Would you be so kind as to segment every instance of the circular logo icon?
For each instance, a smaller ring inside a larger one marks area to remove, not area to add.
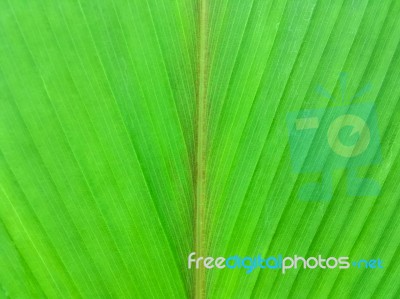
[[[329,145],[334,152],[340,156],[348,158],[357,156],[364,152],[367,149],[371,139],[371,135],[367,123],[363,119],[358,116],[350,114],[346,114],[340,116],[333,121],[330,126],[327,133],[328,141]],[[350,132],[350,138],[356,134],[360,135],[357,141],[354,145],[347,145],[342,142],[339,137],[339,132],[345,127],[352,127],[352,131]]]

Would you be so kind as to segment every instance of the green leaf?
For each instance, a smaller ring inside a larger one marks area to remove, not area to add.
[[[313,0],[218,0],[115,0],[111,1],[53,0],[3,0],[0,4],[0,298],[397,298],[400,294],[400,213],[400,188],[398,182],[400,142],[400,2],[396,0],[321,1]],[[378,259],[383,260],[383,269],[290,269],[284,274],[279,270],[255,268],[246,275],[246,269],[188,268],[188,255],[194,251],[198,257],[316,256],[333,257],[348,256],[351,261]]]

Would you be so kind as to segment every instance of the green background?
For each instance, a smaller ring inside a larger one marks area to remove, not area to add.
[[[400,294],[400,186],[398,182],[400,141],[400,1],[396,0],[275,0],[1,0],[0,5],[0,298],[191,298],[195,293],[214,298],[397,298]],[[302,201],[296,196],[301,185],[320,176],[292,172],[286,117],[289,112],[307,109],[326,109],[341,105],[340,75],[347,73],[346,95],[349,100],[367,83],[372,90],[350,103],[375,103],[382,159],[378,165],[361,167],[359,175],[376,179],[383,188],[377,197],[347,196],[346,170],[340,169],[333,174],[333,199],[326,201]],[[195,192],[198,179],[196,172],[196,124],[206,125],[206,184],[203,246],[209,256],[256,255],[348,256],[352,259],[381,258],[384,269],[289,270],[286,275],[267,269],[246,275],[244,269],[206,270],[206,288],[195,290],[195,271],[187,269],[187,255],[195,249]],[[206,118],[197,118],[200,62],[206,71]],[[315,91],[320,84],[339,101],[328,101]],[[201,4],[207,7],[205,24],[199,17]],[[200,32],[206,33],[206,48],[199,47]],[[200,53],[205,54],[206,61],[199,60]]]

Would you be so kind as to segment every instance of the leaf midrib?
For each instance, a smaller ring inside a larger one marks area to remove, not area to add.
[[[200,0],[199,7],[199,37],[198,72],[197,74],[198,78],[196,112],[196,165],[195,182],[196,194],[195,207],[196,211],[195,218],[195,251],[197,256],[205,256],[205,222],[206,186],[206,155],[207,133],[206,122],[207,124],[207,86],[208,46],[207,36],[208,30],[208,0]],[[196,269],[195,281],[194,298],[205,298],[205,268]]]

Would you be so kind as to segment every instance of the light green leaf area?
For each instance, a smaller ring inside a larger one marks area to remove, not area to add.
[[[400,158],[400,2],[396,0],[320,0],[132,0],[2,0],[0,8],[0,298],[400,298]],[[349,256],[350,260],[381,259],[384,267],[380,269],[291,269],[284,274],[278,270],[257,268],[248,275],[245,269],[188,269],[188,255],[196,250],[198,256],[226,257],[233,256]],[[349,115],[335,126],[331,125],[341,115]]]

